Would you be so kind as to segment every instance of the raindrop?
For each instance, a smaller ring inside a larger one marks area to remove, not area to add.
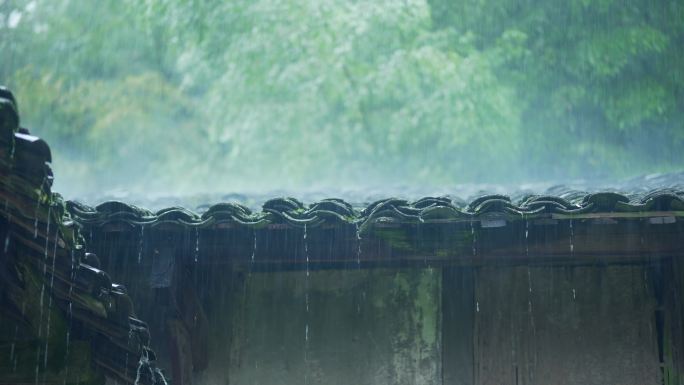
[[[306,276],[308,277],[310,273],[309,270],[309,255],[308,251],[307,232],[307,226],[305,223],[304,225],[303,239],[304,243],[304,249],[306,261]]]
[[[128,368],[129,354],[127,349],[126,352],[125,356],[124,371],[124,377],[127,378],[128,376]]]
[[[572,255],[574,252],[574,236],[573,221],[571,218],[569,222],[570,238],[570,251]]]
[[[479,302],[480,301],[476,301],[476,312],[479,312],[480,311]]]
[[[143,368],[145,368],[149,371],[150,377],[153,383],[156,383],[155,379],[159,374],[158,378],[162,379],[162,383],[166,385],[166,381],[159,371],[155,371],[150,364],[150,360],[149,359],[147,350],[143,347],[139,361],[138,366],[136,373],[136,378],[134,384],[139,385]]]
[[[39,325],[38,336],[42,338],[42,327],[43,311],[43,307],[45,291],[45,284],[43,283],[41,290],[40,301],[39,305],[40,309],[40,314],[39,318],[40,320]]]
[[[573,288],[572,290],[573,300],[577,299],[576,298],[576,290]]]
[[[472,250],[473,256],[476,256],[476,236],[474,226],[474,221],[471,219],[470,223],[471,229],[472,246]]]
[[[305,223],[304,226],[303,238],[304,244],[304,249],[306,261],[306,269],[305,292],[305,309],[306,313],[305,318],[305,335],[304,358],[304,362],[306,366],[308,363],[309,337],[309,277],[310,273],[309,268],[309,259],[307,238],[308,236],[307,230],[307,226]],[[305,384],[308,384],[308,369],[304,369],[306,370],[304,379]]]
[[[357,263],[357,268],[359,268],[360,270],[361,265],[360,261],[362,248],[361,250],[361,239],[360,228],[358,223],[357,222],[355,226],[356,228],[357,251],[356,255]]]
[[[196,263],[198,262],[199,250],[199,231],[198,227],[195,227],[195,234],[196,238],[195,249],[194,262]]]
[[[38,200],[34,214],[34,238],[37,238],[38,234],[38,213],[40,206],[40,200]],[[49,220],[49,215],[48,218]]]
[[[50,224],[51,220],[51,209],[49,206],[48,211],[48,215],[46,225],[46,236],[44,252],[44,260],[43,267],[44,265],[43,273],[45,274],[47,271],[47,264],[49,245]],[[37,226],[36,228],[36,237],[37,235]]]
[[[72,307],[72,303],[73,302],[69,301],[67,315],[67,319],[66,340],[66,355],[67,357],[69,353],[70,343],[70,332],[72,321],[72,316],[73,312]]]
[[[41,351],[40,347],[38,347],[36,355],[35,377],[35,384],[37,385],[38,383],[39,373],[39,369],[40,355]]]
[[[4,244],[4,251],[5,255],[8,251],[10,242],[10,233],[8,229],[6,236]],[[5,201],[5,212],[9,213],[8,202],[7,198]],[[7,223],[11,223],[12,221],[11,212],[8,216]]]
[[[47,369],[48,353],[49,341],[51,321],[51,311],[53,296],[49,294],[48,309],[47,321],[46,336],[45,351],[44,360],[44,369]],[[51,273],[50,286],[50,294],[53,292],[54,284],[54,277],[56,258],[56,253],[58,241],[58,236],[59,232],[56,230],[53,249]]]
[[[253,248],[251,256],[251,260],[252,264],[253,264],[255,260],[255,256],[257,247],[257,234],[256,229],[254,229],[253,234]]]
[[[142,258],[144,242],[144,225],[141,225],[140,238],[139,245],[139,249],[138,262],[140,265]]]
[[[162,385],[168,385],[168,384],[160,369],[156,368],[155,367],[156,379],[161,379],[162,383]]]
[[[528,283],[528,289],[529,293],[532,293],[531,273],[530,267],[528,265],[527,269]]]
[[[529,221],[525,220],[525,243],[526,253],[526,257],[529,257],[529,244],[528,240],[529,234]]]
[[[145,351],[143,348],[143,351],[139,360],[139,361],[136,373],[136,377],[134,383],[135,385],[139,385],[140,383],[141,372],[144,365],[147,363],[148,359]]]

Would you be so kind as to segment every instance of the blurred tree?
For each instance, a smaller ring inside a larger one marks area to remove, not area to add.
[[[429,0],[435,28],[473,36],[474,45],[481,50],[504,48],[511,39],[521,42],[496,69],[498,79],[511,85],[522,102],[522,133],[528,144],[523,154],[540,168],[537,172],[562,173],[570,166],[575,175],[600,167],[604,173],[644,172],[659,167],[681,167],[684,159],[679,149],[684,145],[684,53],[684,2],[668,0],[593,1],[581,0],[539,2],[526,0],[469,0],[462,2],[443,0]],[[559,160],[554,168],[542,160],[556,156]]]
[[[65,192],[122,188],[143,191],[225,190],[264,186],[271,187],[381,183],[448,184],[478,181],[507,182],[524,179],[557,179],[590,175],[618,175],[681,168],[684,139],[682,87],[683,75],[684,5],[676,1],[555,0],[542,3],[525,0],[407,0],[350,1],[260,0],[105,0],[91,3],[62,0],[0,0],[0,80],[16,90],[23,120],[54,146],[58,188]]]

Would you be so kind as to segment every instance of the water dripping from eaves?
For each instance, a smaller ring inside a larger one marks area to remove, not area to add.
[[[257,232],[255,228],[253,231],[253,248],[250,260],[252,265],[252,267],[255,261],[255,257],[257,246]]]
[[[357,222],[355,225],[356,236],[357,246],[356,255],[357,269],[361,269],[361,260],[360,262],[361,257],[362,247],[361,242],[362,242],[359,223]]]
[[[474,223],[473,219],[471,217],[470,224],[471,229],[472,247],[472,252],[473,256],[476,256],[476,236],[475,232]]]
[[[51,206],[49,206],[48,209],[48,213],[46,225],[46,238],[44,252],[44,262],[43,267],[44,265],[43,273],[45,274],[47,271],[47,262],[48,256],[49,242],[49,238],[51,219]],[[36,237],[37,235],[37,226],[36,228]]]
[[[303,237],[303,243],[305,256],[306,266],[306,276],[308,277],[310,273],[309,270],[309,261],[310,263],[308,250],[307,233],[307,226],[308,225],[304,224]]]
[[[40,206],[40,199],[38,199],[34,213],[34,239],[38,237],[38,214]]]
[[[574,256],[574,236],[573,221],[571,218],[569,221],[570,241],[570,250],[571,256]]]
[[[47,373],[48,352],[51,324],[51,312],[52,308],[53,296],[49,295],[47,314],[46,340],[45,344],[44,365],[44,369]],[[50,284],[50,293],[53,293],[54,283],[54,276],[56,260],[56,255],[58,240],[59,232],[55,231],[54,245],[53,248],[52,262]]]
[[[7,253],[9,249],[10,239],[10,232],[8,228],[4,242],[4,246],[3,249],[5,254]],[[12,222],[12,218],[8,208],[8,201],[9,200],[5,199],[5,212],[8,213],[8,218],[7,222],[8,224]]]
[[[139,247],[138,260],[138,264],[140,264],[142,260],[143,249],[144,243],[144,225],[141,225],[140,230]]]
[[[41,291],[39,303],[39,320],[38,337],[41,338],[43,333],[44,309],[44,303],[46,288],[45,279],[42,279]],[[49,245],[50,222],[51,216],[51,206],[48,206],[48,214],[46,224],[46,244],[44,249],[43,272],[43,276],[45,276],[47,272],[47,264]],[[41,347],[38,347],[36,355],[35,376],[35,382],[38,383],[40,368]],[[34,238],[37,237],[38,231],[38,216],[36,210],[36,219],[34,233]]]
[[[199,228],[197,227],[195,227],[195,239],[194,262],[196,263],[198,262],[199,252],[200,241],[199,236]]]
[[[309,274],[310,276],[309,265],[308,240],[307,226],[308,225],[304,224],[303,235],[303,243],[306,262],[305,291],[305,323],[304,338],[305,336],[304,345],[304,362],[305,368],[304,381],[305,385],[308,385],[309,381],[308,374],[308,366],[309,358],[308,360],[309,348],[309,322],[310,318],[309,309]]]

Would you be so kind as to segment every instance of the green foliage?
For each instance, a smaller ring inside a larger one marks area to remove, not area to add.
[[[16,90],[23,121],[53,145],[59,190],[70,192],[123,188],[143,191],[242,190],[252,187],[292,187],[318,185],[441,184],[564,178],[591,175],[622,175],[682,168],[684,59],[684,5],[676,1],[554,0],[541,3],[528,0],[408,0],[349,1],[257,0],[210,1],[188,0],[104,0],[99,2],[0,0],[0,80]]]

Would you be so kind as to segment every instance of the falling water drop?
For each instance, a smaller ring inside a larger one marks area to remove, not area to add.
[[[51,322],[51,311],[53,299],[52,293],[54,288],[54,282],[56,258],[56,252],[59,238],[58,236],[60,232],[56,231],[54,240],[53,249],[51,272],[50,285],[50,292],[48,304],[47,326],[46,329],[45,356],[44,354],[44,369],[47,369],[48,353],[49,341]]]
[[[254,229],[253,234],[253,248],[251,256],[251,263],[253,264],[255,260],[255,256],[257,247],[257,234],[256,229]]]
[[[48,215],[46,225],[46,236],[44,252],[43,273],[44,274],[48,273],[47,272],[47,263],[49,246],[49,242],[51,215],[51,209],[49,206],[48,211]],[[37,231],[36,229],[36,233],[37,235]]]
[[[45,279],[42,279],[41,291],[39,305],[39,320],[38,337],[41,338],[43,331],[44,302],[46,287]],[[49,245],[50,222],[51,216],[51,206],[48,206],[48,213],[46,225],[46,243],[44,248],[43,271],[43,275],[45,276],[47,272],[47,264]],[[40,347],[37,352],[36,361],[36,383],[38,382],[38,378],[40,362]],[[34,236],[37,237],[37,211],[36,214],[35,230]],[[49,329],[49,319],[48,321],[48,325],[47,329]]]
[[[576,298],[576,290],[573,288],[572,290],[573,300],[577,299]]]
[[[67,334],[67,352],[68,354],[70,339],[70,330],[72,326],[73,308],[72,304],[73,292],[75,277],[75,271],[76,273],[75,264],[75,256],[72,249],[72,268],[70,277],[69,288],[69,294],[68,296],[69,300],[68,311],[67,317],[68,315]]]
[[[35,385],[38,385],[39,371],[40,354],[41,350],[40,347],[38,347],[36,355],[35,377]]]
[[[474,221],[471,219],[470,223],[471,229],[472,246],[472,250],[473,256],[476,256],[476,236],[474,226]]]
[[[303,238],[304,244],[304,249],[306,261],[306,269],[305,292],[305,309],[306,313],[305,318],[305,335],[304,358],[304,364],[308,366],[309,335],[309,277],[310,273],[309,268],[309,258],[307,237],[308,237],[307,229],[307,225],[305,223],[304,226]],[[305,385],[308,385],[308,368],[306,368],[304,381]]]
[[[8,229],[6,236],[4,244],[4,251],[5,255],[7,253],[9,249],[10,239],[10,233]],[[12,218],[11,213],[9,213],[8,205],[8,201],[9,200],[5,199],[5,212],[8,213],[7,223],[11,223],[12,222]]]
[[[525,241],[526,257],[529,257],[529,221],[525,220]]]
[[[70,344],[70,331],[71,327],[73,310],[72,309],[72,303],[73,302],[69,301],[67,315],[67,319],[66,340],[66,354],[64,355],[68,356],[69,352]]]
[[[479,301],[476,301],[476,312],[480,312]]]
[[[37,203],[34,215],[34,238],[37,238],[38,234],[38,212],[40,205],[40,200],[38,200],[38,203]],[[49,220],[49,215],[48,218]]]
[[[156,377],[157,379],[161,379],[162,383],[161,385],[168,385],[168,384],[160,369],[158,368],[155,369]]]
[[[18,355],[17,355],[12,358],[14,358],[13,363],[13,373],[16,372],[17,367]],[[24,316],[25,314],[25,307],[26,303],[24,302],[22,302],[21,311],[21,315]],[[18,337],[18,326],[19,325],[15,326],[15,332],[14,341],[16,341]]]
[[[308,277],[310,273],[309,270],[309,255],[308,251],[307,232],[307,226],[308,225],[304,224],[304,230],[303,234],[304,248],[306,263],[306,276]]]
[[[199,242],[200,244],[199,235],[199,231],[198,227],[195,227],[195,236],[196,238],[195,247],[194,262],[196,263],[198,262],[199,250]]]
[[[357,268],[360,269],[361,265],[360,261],[361,257],[361,243],[361,239],[360,228],[358,223],[356,223],[355,228],[356,226],[356,230],[357,250],[356,254],[357,264]]]
[[[574,254],[574,236],[573,221],[571,218],[569,222],[570,238],[570,250],[571,254]]]
[[[139,244],[139,248],[138,263],[140,264],[142,260],[143,249],[144,243],[144,225],[141,225],[140,238]]]
[[[143,349],[142,353],[141,354],[136,372],[136,377],[134,383],[134,385],[139,385],[140,383],[141,374],[143,366],[147,364],[148,360],[147,355],[145,350]]]
[[[532,286],[531,271],[529,266],[529,264],[527,268],[528,284],[528,289],[529,293],[532,293]]]
[[[128,378],[128,369],[129,355],[128,350],[126,350],[124,368],[124,378]]]

